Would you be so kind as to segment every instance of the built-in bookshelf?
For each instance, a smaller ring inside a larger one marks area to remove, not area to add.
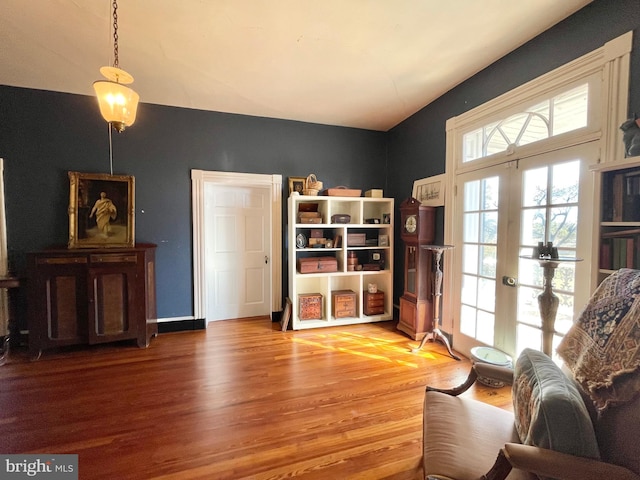
[[[621,163],[619,168],[601,172],[601,192],[599,248],[599,270],[598,281],[600,281],[612,272],[621,268],[633,268],[640,269],[640,156],[633,159],[626,159]]]

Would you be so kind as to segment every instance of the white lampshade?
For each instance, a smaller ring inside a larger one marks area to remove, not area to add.
[[[103,67],[99,70],[109,80],[99,80],[93,83],[94,89],[97,96],[101,114],[105,120],[111,124],[120,132],[135,122],[139,99],[139,95],[132,89],[125,85],[133,82],[133,77],[126,72],[116,67]]]

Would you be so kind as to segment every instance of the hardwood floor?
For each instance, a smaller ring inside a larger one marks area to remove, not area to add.
[[[409,347],[418,344],[397,331],[393,322],[300,331],[279,332],[279,325],[265,318],[214,322],[204,331],[164,334],[153,339],[147,350],[125,343],[43,353],[41,360],[31,362],[24,351],[13,352],[8,363],[0,368],[0,453],[79,453],[79,479],[277,479],[295,477],[307,479],[413,479],[421,477],[422,407],[425,385],[452,386],[463,381],[469,369],[469,362],[452,360],[442,345],[429,343],[418,354],[409,353]],[[510,410],[511,406],[510,388],[494,389],[477,385],[465,394]]]

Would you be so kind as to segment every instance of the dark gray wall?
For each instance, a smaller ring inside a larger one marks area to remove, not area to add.
[[[445,169],[446,139],[446,121],[488,101],[602,46],[607,42],[629,31],[634,31],[629,100],[629,112],[640,112],[640,0],[597,0],[456,87],[388,132],[388,164],[395,167],[388,172],[386,193],[399,199],[405,198],[410,194],[413,180],[443,173]],[[403,281],[400,269],[395,270],[395,287],[396,297],[401,294]],[[437,231],[442,239],[443,209],[439,207],[437,217]],[[402,258],[402,242],[396,242],[396,258]]]
[[[158,244],[158,312],[160,317],[192,316],[192,279],[190,169],[199,169],[255,173],[280,173],[285,178],[316,173],[326,186],[345,185],[360,189],[383,188],[386,196],[396,197],[396,206],[411,193],[412,180],[445,172],[445,125],[446,121],[598,47],[629,30],[634,30],[629,112],[640,112],[640,5],[638,0],[598,0],[466,81],[387,133],[143,104],[140,108],[136,124],[122,134],[114,134],[114,173],[136,176],[136,240]],[[18,274],[24,273],[24,252],[67,242],[68,170],[105,173],[109,172],[107,127],[99,115],[95,98],[0,86],[0,157],[4,158],[10,262]],[[396,252],[395,298],[402,292],[400,240]],[[443,210],[439,209],[437,221],[442,226]],[[287,281],[285,272],[283,292]]]
[[[386,151],[386,133],[272,119],[143,104],[139,109],[136,124],[121,134],[113,134],[114,174],[134,175],[136,183],[136,241],[157,243],[157,284],[158,314],[161,318],[192,315],[192,253],[190,169],[273,174],[281,174],[287,191],[287,176],[306,176],[313,172],[327,186],[344,185],[363,189],[384,188]],[[88,173],[109,173],[108,130],[98,111],[96,100],[92,97],[16,88],[0,86],[0,157],[5,158],[5,173],[8,240],[11,266],[19,274],[24,274],[25,252],[67,243],[69,190],[68,171],[73,170]],[[282,287],[285,293],[287,279],[285,274]]]

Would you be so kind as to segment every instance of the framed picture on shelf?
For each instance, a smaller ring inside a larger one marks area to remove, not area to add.
[[[389,236],[385,234],[380,234],[378,237],[378,246],[389,246]]]
[[[68,210],[69,222],[69,235],[68,248],[74,248],[133,247],[135,240],[134,226],[135,198],[135,184],[133,176],[68,172],[70,184],[70,197]]]
[[[306,177],[288,177],[289,192],[289,196],[294,192],[298,192],[301,196],[305,187]]]
[[[443,174],[421,179],[414,181],[412,193],[413,198],[416,198],[422,205],[429,206],[444,206],[445,184],[446,174]]]

